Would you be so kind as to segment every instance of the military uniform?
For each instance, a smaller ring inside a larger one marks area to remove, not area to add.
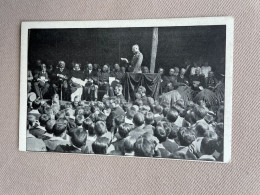
[[[133,73],[142,73],[141,66],[143,59],[143,54],[139,51],[137,52],[136,52],[132,59],[131,63],[132,67],[134,67]]]

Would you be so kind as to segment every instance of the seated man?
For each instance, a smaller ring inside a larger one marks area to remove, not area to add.
[[[54,92],[54,93],[58,93],[60,89],[61,90],[64,92],[64,98],[65,100],[69,100],[68,95],[68,84],[69,72],[66,68],[65,70],[65,62],[63,61],[59,61],[58,66],[59,67],[55,70],[54,71],[52,75],[53,79],[52,80],[52,85]]]
[[[113,70],[110,74],[111,77],[115,77],[115,78],[120,84],[122,81],[122,77],[123,79],[124,74],[121,70],[120,72],[120,67],[118,63],[117,63],[115,64],[114,65],[114,72]]]
[[[77,96],[81,99],[83,92],[83,86],[85,86],[85,81],[84,75],[80,68],[80,64],[75,62],[73,70],[71,73],[70,83],[71,95],[71,101],[74,101],[75,96]]]
[[[208,78],[208,75],[211,70],[212,70],[211,66],[209,66],[209,62],[208,64],[207,60],[201,68],[201,73],[206,77],[204,78]]]
[[[38,98],[39,96],[41,100],[42,99],[48,91],[50,86],[49,81],[49,79],[48,74],[46,70],[46,66],[45,64],[41,64],[41,71],[36,71],[36,75],[35,73],[34,78],[33,84],[34,90]]]
[[[98,96],[98,77],[97,72],[93,70],[93,67],[91,63],[88,63],[87,66],[87,70],[84,71],[86,84],[84,88],[84,99],[87,100],[97,100]]]
[[[179,86],[185,85],[182,83],[177,82],[177,76],[175,75],[175,71],[172,67],[169,72],[169,76],[164,77],[164,80],[162,84],[163,86],[163,91],[166,92],[170,91],[178,87]]]
[[[200,70],[198,67],[195,71],[195,74],[190,76],[190,82],[191,88],[195,91],[201,91],[204,87],[205,89],[205,78],[202,74],[201,76]]]
[[[27,93],[31,92],[33,77],[32,72],[33,71],[29,70],[27,72]]]
[[[99,76],[98,77],[98,83],[99,89],[103,89],[105,90],[105,94],[108,95],[109,95],[109,88],[110,90],[109,80],[110,74],[108,70],[108,65],[104,65],[103,68],[103,69]]]
[[[189,85],[188,78],[186,78],[185,73],[186,71],[183,67],[180,71],[180,73],[177,78],[177,82],[182,83],[186,85]]]
[[[207,89],[214,90],[218,82],[214,75],[214,72],[210,71],[208,74],[208,78],[206,80],[206,85]]]

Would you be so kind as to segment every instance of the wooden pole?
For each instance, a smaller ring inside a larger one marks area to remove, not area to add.
[[[153,29],[152,44],[151,54],[150,69],[150,73],[154,73],[156,60],[157,51],[158,41],[158,27],[154,27]]]

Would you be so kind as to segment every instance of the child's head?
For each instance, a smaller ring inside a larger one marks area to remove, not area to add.
[[[66,124],[62,123],[56,123],[53,127],[53,134],[58,137],[62,137],[66,130],[66,126],[67,128]]]
[[[138,127],[143,125],[144,123],[144,115],[143,114],[138,112],[138,113],[135,114],[133,120],[134,125]]]
[[[178,130],[179,132],[179,127],[176,125],[171,125],[170,133],[169,133],[168,137],[169,139],[173,139],[177,138]]]
[[[153,110],[154,114],[160,114],[158,115],[162,114],[163,110],[163,107],[159,105],[155,105],[157,106],[154,106]]]
[[[79,148],[80,148],[86,144],[87,136],[87,132],[85,131],[80,130],[82,129],[76,129],[76,130],[71,132],[71,140],[72,144]]]
[[[82,115],[77,115],[75,118],[75,122],[77,126],[82,126],[84,120],[84,116]]]
[[[134,145],[136,141],[136,139],[131,137],[129,137],[125,139],[124,144],[124,149],[125,153],[130,153],[134,151]]]
[[[218,139],[218,135],[213,131],[212,130],[208,130],[204,133],[204,137],[217,140]]]
[[[145,123],[146,125],[150,125],[154,123],[154,116],[152,112],[147,112],[145,115]]]
[[[56,122],[57,121],[50,119],[52,120],[48,120],[46,124],[45,128],[47,132],[48,133],[52,134],[53,132],[53,128]]]
[[[199,137],[204,137],[205,132],[209,130],[209,128],[208,124],[201,122],[200,122],[196,125],[195,130],[198,138]]]
[[[110,141],[108,138],[104,137],[98,137],[94,143],[93,141],[92,148],[93,152],[96,154],[105,154],[107,153],[107,149]]]
[[[137,105],[139,107],[143,106],[143,102],[142,99],[136,99],[134,103],[134,105]]]
[[[41,104],[40,100],[36,99],[36,100],[32,102],[32,108],[35,110],[39,109],[41,105]]]
[[[39,118],[40,125],[44,127],[45,127],[48,120],[50,120],[50,117],[46,114],[42,114]]]
[[[97,123],[96,121],[95,128],[95,132],[97,136],[101,136],[105,134],[107,132],[107,128],[105,123],[102,121],[98,121]]]
[[[178,132],[177,134],[178,136],[179,141],[181,146],[189,146],[196,138],[195,133],[191,130],[187,128],[183,127],[181,127]]]
[[[143,137],[139,137],[141,138],[138,138],[134,145],[134,150],[135,156],[148,157],[152,157],[154,154],[154,150],[155,146],[154,143],[153,143],[145,138]]]
[[[196,121],[203,119],[207,114],[208,111],[207,108],[206,108],[202,106],[195,106],[193,109],[193,113],[194,111]]]
[[[118,126],[123,123],[125,122],[125,118],[122,114],[121,116],[119,116],[115,118],[115,122],[116,126]]]
[[[59,111],[59,112],[55,114],[55,120],[57,120],[61,118],[65,118],[66,114],[64,110],[63,110]]]
[[[128,109],[126,113],[126,117],[131,120],[132,120],[134,116],[136,113],[134,110],[130,109]]]
[[[122,138],[126,138],[131,130],[133,129],[133,126],[129,124],[125,123],[123,123],[119,125],[118,132],[119,134]]]
[[[154,131],[154,136],[158,138],[156,139],[158,139],[160,143],[166,141],[167,135],[165,130],[164,127],[160,126],[157,126]]]
[[[170,110],[170,107],[164,107],[163,110],[163,115],[165,118]]]
[[[172,123],[173,123],[177,120],[179,115],[177,111],[175,109],[171,109],[167,114],[166,116],[168,121]]]
[[[207,138],[206,137],[204,138],[203,139],[201,143],[201,147],[200,149],[201,153],[208,155],[212,155],[215,151],[217,147],[217,141],[215,139]]]

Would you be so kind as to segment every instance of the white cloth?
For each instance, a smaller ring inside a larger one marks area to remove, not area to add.
[[[191,75],[195,75],[196,68],[197,70],[198,68],[201,75],[201,68],[199,67],[192,67],[190,73]]]
[[[83,89],[81,86],[80,88],[76,88],[78,89],[73,93],[71,95],[71,101],[75,101],[74,100],[77,95],[81,101],[81,97],[83,93]]]

